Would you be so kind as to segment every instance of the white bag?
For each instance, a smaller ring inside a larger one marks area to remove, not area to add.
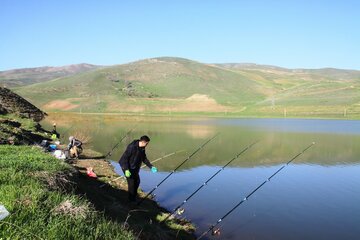
[[[0,205],[0,220],[3,220],[4,219],[10,214],[7,210],[3,205]]]
[[[57,159],[61,159],[64,160],[66,157],[63,151],[61,150],[55,150],[53,153],[53,154]]]

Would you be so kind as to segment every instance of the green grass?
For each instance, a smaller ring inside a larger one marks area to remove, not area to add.
[[[6,115],[0,115],[0,142],[9,142],[9,140],[15,144],[31,144],[36,142],[40,142],[40,139],[45,139],[50,137],[50,134],[40,130],[37,123],[30,119],[24,118],[19,117],[14,114],[8,114]]]
[[[37,123],[35,122],[31,119],[27,118],[23,118],[19,117],[14,114],[9,114],[5,115],[0,115],[0,120],[10,120],[15,121],[20,123],[22,128],[29,131],[35,131]]]
[[[160,58],[154,62],[150,60],[100,69],[90,72],[80,74],[73,76],[56,79],[47,82],[35,84],[22,88],[16,89],[16,92],[30,100],[37,105],[42,105],[52,100],[72,98],[81,98],[91,101],[95,98],[105,96],[138,97],[142,98],[152,96],[163,98],[185,99],[194,94],[205,94],[222,104],[236,104],[261,99],[263,99],[263,95],[259,89],[260,85],[246,76],[234,72],[188,60],[167,58]],[[126,82],[130,82],[133,86],[134,92],[134,96],[127,96],[123,90]]]
[[[48,81],[56,78],[63,77],[71,75],[75,75],[79,73],[93,70],[100,67],[95,65],[83,64],[79,64],[77,65],[73,65],[61,67],[47,67],[31,68],[19,69],[7,71],[0,71],[0,85],[3,84],[7,86],[13,87],[18,86],[30,85],[35,83]]]
[[[125,229],[122,224],[106,219],[104,215],[93,208],[89,202],[71,193],[66,193],[60,189],[50,189],[49,182],[56,173],[68,171],[69,167],[63,163],[47,154],[41,152],[37,147],[23,146],[8,146],[2,145],[0,148],[0,204],[4,205],[11,214],[6,218],[0,222],[0,239],[134,239],[133,234]],[[81,209],[77,212],[65,211],[59,211],[59,205],[67,201],[71,203],[74,210]]]

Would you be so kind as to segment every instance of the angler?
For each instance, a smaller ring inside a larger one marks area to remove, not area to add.
[[[127,146],[126,150],[121,157],[119,161],[120,166],[126,177],[128,185],[129,202],[135,202],[137,195],[137,191],[140,184],[140,179],[139,174],[140,168],[142,163],[144,163],[150,168],[153,173],[157,172],[157,168],[151,164],[146,155],[145,150],[146,146],[149,144],[150,140],[149,136],[143,135],[139,140],[135,140]]]
[[[202,145],[197,149],[188,157],[179,165],[171,172],[158,184],[143,198],[139,201],[137,205],[139,205],[151,194],[164,182],[178,169],[184,164],[199,151],[206,145],[219,135],[218,132],[217,134],[208,140]]]

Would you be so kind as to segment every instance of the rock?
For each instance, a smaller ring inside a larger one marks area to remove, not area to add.
[[[1,106],[3,105],[0,105],[0,114],[7,114],[7,113],[6,109]]]
[[[47,114],[39,109],[29,102],[17,94],[6,88],[2,87],[0,87],[0,114],[3,114],[12,113],[25,118],[30,118],[37,122],[41,121]]]

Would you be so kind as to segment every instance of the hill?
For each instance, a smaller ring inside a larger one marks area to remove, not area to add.
[[[99,68],[99,66],[88,64],[82,63],[84,64],[78,64],[59,67],[45,67],[31,68],[17,69],[5,71],[0,71],[0,85],[8,87],[12,87],[30,85],[35,83],[42,82],[50,80],[57,78],[68,76],[83,72],[90,71]]]
[[[288,69],[277,67],[252,64],[205,64],[181,58],[162,57],[158,58],[148,59],[121,65],[111,66],[14,89],[20,94],[31,100],[48,111],[109,112],[134,113],[181,114],[187,113],[214,114],[241,116],[253,116],[276,117],[282,116],[301,117],[360,117],[360,71],[335,69]]]
[[[37,122],[42,120],[45,117],[46,113],[42,111],[23,98],[16,94],[10,90],[9,89],[0,87],[0,115],[11,113],[19,116],[22,117],[30,118]]]

